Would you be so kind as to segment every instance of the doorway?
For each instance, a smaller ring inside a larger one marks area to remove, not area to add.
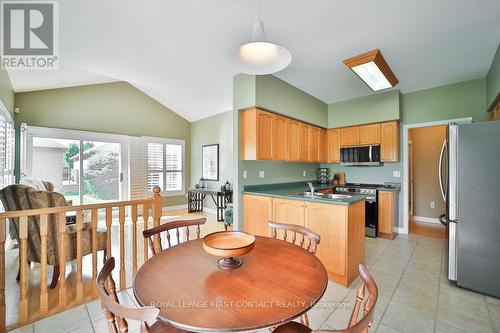
[[[441,194],[439,178],[447,167],[440,162],[442,143],[447,140],[447,125],[437,125],[431,126],[409,129],[408,157],[409,171],[409,226],[409,233],[439,238],[446,238],[446,227],[439,222],[439,216],[446,212],[446,204]]]
[[[128,138],[117,135],[27,126],[24,140],[26,147],[20,151],[25,152],[25,156],[21,158],[26,160],[25,167],[21,174],[21,178],[28,177],[53,183],[55,191],[64,195],[67,201],[71,201],[73,205],[102,203],[114,201],[127,200],[128,196],[127,178]]]

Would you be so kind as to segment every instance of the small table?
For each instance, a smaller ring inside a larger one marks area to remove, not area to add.
[[[200,188],[198,189],[188,189],[188,213],[203,211],[203,203],[205,198],[207,194],[211,197],[213,201],[216,206],[217,212],[217,220],[223,223],[224,219],[224,211],[226,208],[228,203],[232,203],[232,191],[210,190]]]
[[[253,331],[273,327],[297,318],[306,312],[322,297],[328,282],[327,272],[320,260],[310,253],[298,246],[284,241],[265,237],[256,236],[255,246],[252,252],[242,257],[242,266],[232,270],[220,270],[217,266],[217,258],[203,251],[202,240],[193,240],[170,248],[152,257],[140,268],[135,277],[133,288],[136,298],[142,306],[155,306],[160,308],[159,319],[179,328],[194,332],[232,332]]]

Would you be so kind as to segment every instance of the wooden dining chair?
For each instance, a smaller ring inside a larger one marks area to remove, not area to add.
[[[180,229],[185,228],[185,233],[186,237],[185,241],[189,240],[190,233],[189,228],[191,226],[196,226],[196,239],[200,239],[200,225],[204,224],[207,218],[199,218],[201,219],[189,220],[172,221],[153,228],[149,229],[143,231],[143,237],[148,239],[151,250],[154,255],[158,254],[164,249],[162,243],[165,238],[169,248],[172,246],[170,231],[175,229],[175,234],[177,241],[176,245],[181,244],[181,234]],[[165,231],[165,235],[163,238],[162,235]]]
[[[283,240],[288,241],[299,246],[304,248],[313,254],[317,251],[317,248],[320,242],[320,235],[316,233],[305,227],[297,225],[291,224],[280,223],[272,221],[269,221],[268,224],[271,230],[272,237],[278,239],[278,230],[283,231]],[[292,235],[288,235],[289,232]]]
[[[376,304],[378,296],[378,289],[376,283],[367,269],[363,264],[359,264],[359,272],[362,282],[356,296],[356,300],[348,323],[347,328],[339,330],[322,330],[314,331],[308,327],[300,323],[294,322],[287,323],[276,328],[273,333],[344,333],[367,333],[372,323]],[[360,310],[363,300],[364,300],[362,315],[361,319],[358,320]],[[365,291],[367,291],[368,295],[365,300]]]
[[[140,333],[186,333],[186,331],[179,329],[157,320],[160,311],[158,308],[150,306],[146,307],[129,307],[120,304],[116,292],[115,282],[112,277],[112,272],[115,266],[115,259],[110,256],[106,261],[97,278],[98,290],[102,308],[107,320],[109,333],[123,333],[128,332],[128,325],[127,320],[135,320],[141,322]],[[146,322],[154,322],[151,326]]]

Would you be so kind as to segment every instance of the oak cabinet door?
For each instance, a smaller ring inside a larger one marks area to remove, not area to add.
[[[340,163],[340,130],[338,129],[329,129],[327,132],[327,162],[330,163]]]
[[[299,200],[292,200],[276,198],[273,198],[273,210],[272,219],[274,222],[304,226],[304,202]]]
[[[275,160],[285,161],[288,160],[288,119],[284,117],[280,116],[274,116],[274,156]]]
[[[319,144],[319,159],[321,163],[326,163],[328,162],[327,149],[327,130],[323,129],[320,129]]]
[[[257,113],[257,160],[273,160],[274,158],[273,146],[274,146],[273,124],[275,115],[264,111],[258,110]]]
[[[367,144],[380,144],[380,127],[381,129],[380,123],[376,123],[378,124],[372,124],[359,126],[359,136],[360,144],[364,145]]]
[[[305,226],[320,235],[321,239],[316,254],[317,256],[325,266],[326,270],[343,276],[346,272],[346,248],[347,244],[346,211],[347,206],[343,206],[331,204],[321,204],[309,202],[305,202]]]
[[[300,123],[299,130],[299,160],[304,162],[308,162],[309,158],[309,144],[308,140],[309,130],[309,125],[302,123]]]
[[[341,128],[340,132],[340,136],[341,146],[347,146],[358,145],[359,143],[359,126],[353,126],[355,127],[351,127]]]
[[[263,196],[253,195],[244,194],[243,198],[244,222],[244,230],[249,233],[256,235],[270,237],[270,231],[268,225],[268,221],[272,219],[272,198]]]
[[[379,191],[378,196],[378,209],[379,229],[379,233],[392,234],[392,224],[393,218],[392,214],[393,210],[393,199],[392,201],[393,194],[392,192],[384,191]]]
[[[300,137],[300,122],[293,120],[288,120],[288,161],[300,161],[300,143],[299,145]]]
[[[320,162],[320,128],[312,126],[309,126],[308,131],[308,161],[317,163]]]
[[[399,123],[396,121],[392,121],[390,122],[386,122],[381,124],[381,158],[382,162],[395,162],[399,161]]]

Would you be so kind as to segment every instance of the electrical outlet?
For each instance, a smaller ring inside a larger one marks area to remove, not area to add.
[[[259,171],[259,178],[262,179],[266,176],[265,175],[264,171]]]
[[[247,177],[248,175],[246,170],[244,170],[243,173],[243,178],[246,179],[247,179]]]
[[[306,170],[303,170],[303,177],[306,177]]]
[[[430,201],[430,207],[431,209],[435,209],[435,201]]]
[[[395,177],[399,178],[401,176],[400,171],[396,170],[394,170],[393,173],[393,177]]]

